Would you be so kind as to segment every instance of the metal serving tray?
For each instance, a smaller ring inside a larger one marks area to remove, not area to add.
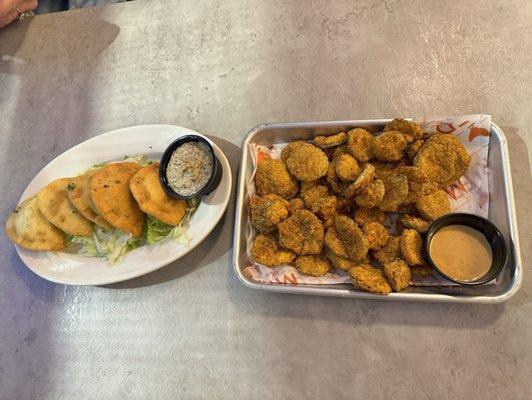
[[[330,135],[342,131],[347,131],[356,127],[361,127],[375,133],[381,131],[391,119],[363,120],[263,124],[249,131],[242,143],[242,154],[239,174],[235,223],[233,262],[236,275],[247,287],[285,293],[371,299],[471,303],[499,303],[508,299],[518,291],[522,280],[522,265],[519,244],[509,160],[506,138],[501,129],[495,124],[491,124],[491,136],[488,157],[490,196],[489,219],[496,224],[505,236],[509,249],[508,262],[497,279],[497,283],[492,285],[468,286],[410,287],[403,291],[386,296],[376,295],[360,290],[349,284],[331,285],[315,285],[263,284],[252,281],[244,272],[244,268],[250,264],[246,254],[246,234],[249,203],[247,192],[253,170],[253,164],[249,144],[254,143],[262,145],[300,140],[309,140],[318,135]]]

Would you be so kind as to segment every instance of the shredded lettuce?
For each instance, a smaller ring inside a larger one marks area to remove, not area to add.
[[[146,240],[148,244],[154,244],[169,239],[173,239],[184,245],[189,245],[190,240],[187,234],[188,226],[190,218],[197,208],[200,202],[198,198],[193,198],[187,201],[187,210],[185,215],[179,225],[175,226],[169,225],[150,215],[147,216],[146,221]]]
[[[118,263],[127,252],[136,248],[144,244],[155,244],[169,239],[176,240],[177,242],[186,246],[189,245],[190,241],[187,233],[191,216],[198,208],[200,201],[199,197],[187,201],[187,211],[181,223],[177,226],[168,225],[153,216],[147,215],[146,221],[141,238],[134,238],[131,234],[116,230],[108,231],[96,226],[92,236],[70,236],[68,242],[68,247],[76,251],[80,255],[88,257],[99,257],[107,259],[110,265]]]
[[[119,230],[106,231],[99,227],[96,227],[92,236],[85,237],[83,236],[70,236],[68,246],[75,246],[78,250],[78,254],[87,257],[99,257],[106,258],[111,265],[118,263],[122,258],[125,253],[140,246],[142,239],[134,238],[131,234],[123,232]]]

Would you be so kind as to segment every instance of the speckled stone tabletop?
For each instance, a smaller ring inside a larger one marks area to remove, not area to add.
[[[154,399],[173,398],[266,399],[270,398],[475,399],[532,399],[532,277],[530,273],[532,204],[531,153],[532,3],[526,0],[453,2],[431,1],[262,1],[240,0],[210,1],[138,1],[99,8],[38,16],[0,31],[0,205],[5,219],[31,178],[50,160],[81,141],[106,131],[135,124],[167,123],[181,125],[216,137],[237,172],[240,141],[247,130],[262,122],[370,118],[432,114],[489,113],[508,135],[525,278],[521,290],[505,304],[487,306],[370,301],[268,294],[246,288],[234,277],[231,262],[233,204],[222,222],[203,244],[179,261],[146,276],[107,287],[68,287],[43,281],[25,267],[4,235],[0,233],[0,399]]]

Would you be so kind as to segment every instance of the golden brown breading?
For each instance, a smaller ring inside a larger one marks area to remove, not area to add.
[[[384,273],[388,280],[394,291],[400,291],[408,287],[411,280],[411,271],[409,267],[405,261],[398,259],[390,262],[384,263],[383,267]]]
[[[365,257],[369,249],[369,244],[368,240],[362,231],[355,222],[355,221],[344,215],[339,215],[334,218],[334,225],[338,237],[344,245],[345,248],[350,259],[355,260],[359,260]]]
[[[43,216],[50,222],[66,233],[75,236],[90,236],[93,230],[91,221],[85,218],[74,206],[69,199],[67,187],[70,182],[70,178],[60,178],[50,183],[41,190],[37,196],[37,204]]]
[[[281,160],[286,161],[290,155],[292,150],[300,146],[301,145],[307,143],[304,141],[296,141],[288,143],[282,150],[281,153]]]
[[[140,164],[129,162],[109,164],[98,170],[92,177],[90,184],[91,198],[98,211],[106,221],[110,223],[115,228],[127,233],[131,233],[134,237],[139,238],[142,236],[142,229],[144,224],[145,216],[135,200],[129,188],[130,179],[141,169]]]
[[[398,220],[398,224],[407,229],[413,229],[420,233],[426,233],[430,226],[430,222],[416,216],[408,214],[402,214]]]
[[[364,129],[360,128],[356,128],[348,132],[347,137],[347,151],[360,162],[367,162],[373,158],[374,154],[374,148],[373,148],[375,139],[374,135]]]
[[[412,275],[424,276],[428,276],[432,274],[433,273],[433,269],[431,266],[427,265],[418,265],[410,267]]]
[[[402,203],[404,205],[408,204],[413,203],[418,200],[422,196],[428,194],[431,189],[432,189],[432,185],[429,181],[428,177],[425,172],[421,169],[417,167],[411,166],[403,166],[398,168],[399,173],[405,175],[408,181],[408,193]]]
[[[97,170],[92,170],[80,176],[71,178],[67,186],[68,194],[69,199],[79,212],[86,218],[104,229],[111,230],[113,228],[98,212],[90,196],[90,181]]]
[[[385,193],[383,198],[378,207],[382,210],[386,212],[396,212],[399,206],[401,205],[408,194],[408,181],[405,175],[401,174],[397,174],[395,175],[390,175],[383,178],[383,182],[385,187]]]
[[[300,195],[305,204],[305,207],[310,210],[312,210],[312,208],[319,200],[324,198],[324,197],[328,196],[329,190],[327,186],[317,184],[314,182],[302,182],[300,191]]]
[[[407,143],[405,137],[400,132],[396,131],[389,131],[381,134],[375,138],[374,147],[374,153],[376,158],[383,161],[399,161],[403,157],[403,153],[406,147]]]
[[[262,197],[254,197],[251,201],[250,206],[251,222],[253,227],[260,233],[271,233],[277,229],[277,224],[289,216],[288,207],[289,209],[289,202],[281,197],[274,194],[269,194]]]
[[[313,141],[314,145],[322,149],[334,147],[341,145],[343,145],[346,141],[347,136],[345,132],[341,132],[335,135],[325,136],[316,136]]]
[[[355,201],[359,207],[368,208],[372,208],[378,206],[383,199],[385,194],[385,188],[384,184],[382,180],[374,180],[374,181],[364,186],[361,190],[355,197]]]
[[[326,175],[326,180],[330,187],[335,193],[339,194],[343,193],[346,188],[347,188],[349,184],[340,180],[336,174],[336,173],[333,161],[329,165]]]
[[[295,259],[296,255],[294,252],[281,248],[275,236],[270,234],[268,235],[258,234],[253,243],[251,251],[251,256],[256,262],[268,267],[272,267],[291,263]]]
[[[373,208],[369,209],[365,208],[358,208],[354,214],[354,218],[355,222],[361,226],[365,225],[368,222],[372,221],[376,221],[382,223],[384,222],[386,216],[384,212],[378,208]]]
[[[327,258],[322,256],[308,255],[304,255],[302,256],[298,256],[295,261],[295,266],[299,272],[309,275],[319,277],[326,275],[330,271],[331,266]]]
[[[307,210],[297,210],[288,218],[278,224],[279,236],[279,241],[282,246],[293,251],[299,255],[314,254],[319,254],[323,248],[324,229],[322,223],[317,216]]]
[[[32,250],[47,251],[60,250],[66,247],[66,239],[64,233],[45,218],[39,210],[37,203],[37,198],[35,197],[26,200],[18,206],[8,218],[5,227],[6,233],[9,239],[16,244],[24,248]]]
[[[358,176],[360,172],[360,169],[356,159],[352,156],[348,154],[342,154],[333,159],[336,174],[342,181],[347,182],[351,182],[355,180]]]
[[[424,170],[430,180],[441,187],[445,187],[458,180],[467,170],[471,161],[471,157],[458,138],[450,134],[434,134],[424,143],[413,161],[414,165]]]
[[[421,127],[417,123],[413,121],[409,121],[402,119],[395,119],[389,123],[385,126],[384,131],[397,131],[403,134],[405,138],[409,143],[414,141],[423,137],[423,131]]]
[[[326,249],[325,254],[332,266],[335,268],[346,271],[361,263],[358,261],[354,261],[344,257],[340,256],[328,249]]]
[[[423,218],[427,220],[432,221],[438,218],[443,215],[447,214],[451,212],[451,208],[450,204],[449,199],[445,191],[439,189],[431,194],[420,197],[416,203],[416,207]]]
[[[295,212],[296,210],[305,209],[305,205],[303,200],[300,198],[293,198],[289,200],[288,199],[289,205],[289,213],[291,214]]]
[[[400,259],[402,255],[400,248],[400,236],[390,236],[386,244],[378,251],[373,254],[375,258],[378,262],[382,264],[392,261],[396,259]]]
[[[289,171],[300,181],[314,181],[326,175],[329,163],[326,154],[320,149],[308,143],[303,143],[293,148],[292,148],[286,160],[286,164]]]
[[[391,288],[383,272],[375,268],[368,264],[362,264],[351,268],[348,272],[354,285],[369,292],[379,294],[386,295],[391,292]]]
[[[179,225],[186,214],[187,209],[187,205],[185,201],[168,196],[160,184],[159,175],[158,171],[159,167],[159,163],[153,163],[140,169],[131,179],[129,184],[130,190],[142,211],[153,216],[166,224],[175,226]]]
[[[351,197],[358,193],[364,186],[368,184],[372,181],[374,176],[375,168],[371,163],[367,163],[363,166],[362,170],[354,182],[350,184],[344,189],[342,193],[344,197]]]
[[[402,257],[409,265],[422,265],[426,263],[423,257],[423,240],[418,232],[412,229],[404,229],[401,235],[400,246]]]
[[[258,195],[261,196],[268,194],[275,194],[286,199],[289,199],[295,196],[299,189],[297,181],[291,174],[286,167],[285,163],[281,160],[265,159],[258,163],[255,179],[255,183]]]
[[[326,249],[335,254],[344,258],[349,258],[349,254],[346,249],[342,241],[338,237],[336,230],[332,225],[326,232],[324,238],[324,244]]]
[[[389,238],[389,235],[385,227],[381,223],[374,221],[365,224],[362,229],[368,240],[369,244],[369,249],[376,251],[382,248],[387,242]]]
[[[413,160],[423,145],[424,144],[424,140],[422,139],[418,139],[411,143],[407,146],[406,152],[411,161],[412,160]]]

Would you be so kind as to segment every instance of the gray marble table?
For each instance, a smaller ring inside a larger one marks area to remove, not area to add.
[[[0,202],[3,219],[9,214],[27,183],[51,159],[81,141],[108,130],[136,124],[166,123],[182,125],[216,137],[237,172],[240,142],[246,131],[261,122],[369,118],[425,114],[489,113],[506,132],[510,151],[525,274],[522,290],[506,303],[493,306],[379,302],[266,294],[243,287],[232,272],[231,253],[233,204],[208,240],[184,258],[148,276],[106,287],[70,287],[49,283],[35,276],[21,262],[4,234],[0,234],[0,399],[320,398],[425,399],[532,399],[532,278],[530,273],[532,200],[531,145],[532,4],[526,0],[454,2],[454,7],[443,1],[345,1],[331,2],[286,0],[138,1],[99,8],[38,16],[0,31]]]

